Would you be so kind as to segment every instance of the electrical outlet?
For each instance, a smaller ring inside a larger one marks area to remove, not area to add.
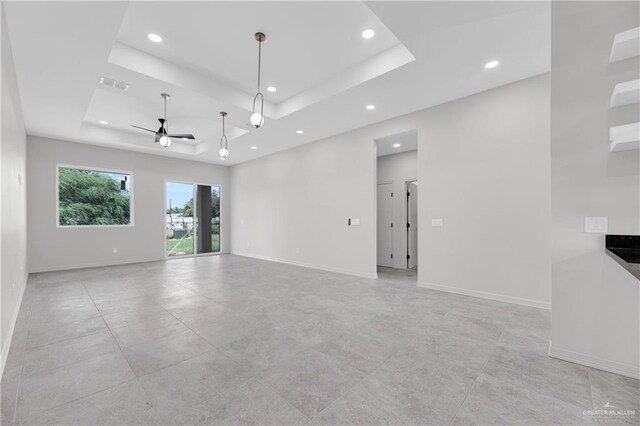
[[[20,173],[18,173],[18,184],[20,184],[21,186],[22,182],[22,177]]]
[[[589,233],[601,233],[606,234],[608,230],[608,217],[585,217],[584,228],[584,232]]]
[[[115,247],[112,249],[113,253],[113,254],[117,254],[118,253],[118,249]]]
[[[296,254],[300,254],[300,248],[298,248],[300,247],[296,248]]]

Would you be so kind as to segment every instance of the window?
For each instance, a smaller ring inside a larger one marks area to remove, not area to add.
[[[58,226],[65,227],[94,226],[128,226],[133,224],[132,207],[131,174],[124,172],[89,169],[67,166],[58,166],[57,199]]]

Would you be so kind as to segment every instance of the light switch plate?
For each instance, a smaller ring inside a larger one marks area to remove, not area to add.
[[[432,219],[431,224],[432,222],[432,227],[443,227],[443,219],[439,218],[440,219]]]
[[[608,217],[585,217],[584,228],[584,232],[589,233],[608,233]]]

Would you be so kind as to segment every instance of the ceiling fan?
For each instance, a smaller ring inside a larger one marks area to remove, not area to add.
[[[164,100],[164,118],[160,118],[158,119],[162,126],[156,131],[138,126],[134,125],[130,125],[135,128],[136,128],[150,132],[155,133],[155,142],[166,148],[172,145],[172,139],[195,140],[195,137],[191,134],[169,134],[168,123],[166,116],[166,104],[167,100],[171,95],[164,93],[160,95]]]

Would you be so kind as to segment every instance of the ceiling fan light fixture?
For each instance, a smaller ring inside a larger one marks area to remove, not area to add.
[[[160,136],[159,143],[160,145],[165,148],[169,148],[172,144],[172,139],[167,136],[162,136],[161,138]]]
[[[155,143],[159,143],[163,148],[169,148],[172,144],[174,139],[177,140],[196,140],[193,134],[174,134],[169,131],[169,128],[167,116],[167,100],[171,96],[165,93],[161,93],[161,97],[163,98],[164,108],[164,113],[163,117],[158,119],[161,125],[158,130],[154,130],[132,124],[131,126],[138,129],[155,134]]]
[[[259,45],[258,54],[257,94],[255,96],[253,100],[252,111],[250,118],[250,123],[256,128],[260,128],[264,123],[264,97],[260,90],[261,66],[261,48],[262,42],[266,39],[266,35],[261,32],[255,33],[255,38]],[[259,105],[259,109],[257,108]]]

